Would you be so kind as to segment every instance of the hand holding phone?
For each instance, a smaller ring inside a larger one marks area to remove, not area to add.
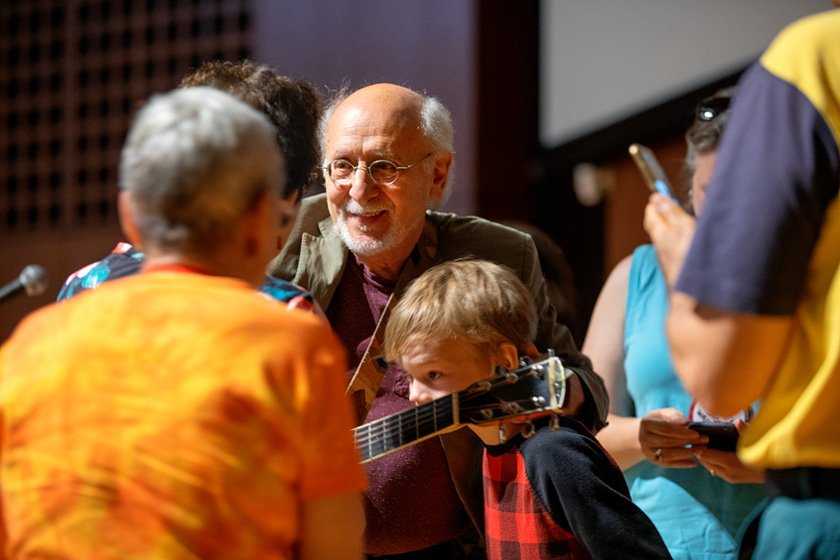
[[[651,149],[638,143],[634,143],[630,145],[628,150],[630,154],[642,175],[649,189],[654,192],[658,192],[669,197],[678,204],[680,204],[679,200],[674,194],[667,177]]]
[[[736,450],[739,433],[734,424],[729,422],[690,422],[687,427],[690,429],[707,436],[709,440],[706,446],[713,449],[733,452]]]

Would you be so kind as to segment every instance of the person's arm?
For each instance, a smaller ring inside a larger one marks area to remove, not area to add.
[[[592,362],[593,368],[603,379],[609,398],[608,425],[598,433],[597,437],[613,457],[622,469],[626,469],[644,459],[638,436],[640,420],[632,416],[632,404],[628,396],[623,362],[625,358],[624,342],[625,315],[629,276],[632,257],[626,257],[614,268],[604,285],[595,305],[582,349]]]
[[[724,416],[734,414],[750,406],[763,392],[785,348],[792,320],[788,317],[736,314],[698,304],[695,299],[684,293],[669,289],[669,313],[665,324],[673,362],[678,375],[688,391],[712,414]],[[662,195],[652,194],[645,211],[645,228],[653,241],[669,287],[674,284],[681,271],[694,234],[694,221],[672,202]]]
[[[762,396],[785,351],[794,318],[787,316],[777,317],[728,313],[706,306],[698,305],[694,299],[680,292],[673,292],[670,299],[670,310],[667,321],[667,331],[675,367],[687,390],[712,414],[725,416],[732,415],[748,407]]]
[[[571,415],[577,418],[595,433],[605,426],[609,400],[603,380],[594,372],[589,359],[579,351],[568,328],[558,321],[556,310],[550,305],[535,246],[530,237],[526,237],[526,242],[523,248],[523,263],[520,276],[532,295],[538,315],[538,328],[535,343],[540,350],[553,349],[567,367],[576,374],[568,379],[568,407]]]
[[[672,408],[653,410],[642,418],[633,417],[633,405],[628,394],[624,366],[624,332],[629,275],[632,257],[627,257],[619,263],[610,275],[596,303],[583,349],[590,358],[596,371],[603,377],[610,399],[609,425],[599,432],[597,437],[614,458],[622,470],[626,470],[644,459],[648,459],[666,467],[677,468],[693,468],[696,450],[689,446],[703,443],[706,439],[685,427],[688,421],[680,412]]]
[[[340,494],[306,501],[303,505],[300,556],[301,560],[328,560],[361,559],[363,555],[364,511],[361,492],[347,492]]]
[[[550,516],[561,526],[566,526],[594,558],[670,558],[662,539],[650,519],[631,501],[623,475],[615,467],[599,445],[578,427],[574,427],[573,420],[563,419],[559,430],[545,434],[545,428],[521,447],[529,480]]]

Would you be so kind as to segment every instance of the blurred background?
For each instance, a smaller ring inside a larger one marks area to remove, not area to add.
[[[353,88],[381,81],[398,83],[439,97],[452,111],[456,129],[457,184],[445,210],[540,228],[564,253],[574,279],[574,333],[579,343],[603,280],[614,264],[646,240],[641,222],[647,191],[626,152],[631,141],[652,146],[675,185],[682,185],[683,136],[699,99],[733,83],[785,24],[805,14],[830,9],[826,0],[311,0],[5,0],[0,6],[0,285],[14,280],[26,264],[40,263],[52,279],[48,291],[37,297],[16,296],[0,302],[0,342],[25,314],[53,300],[67,274],[105,255],[121,239],[116,214],[116,172],[121,144],[135,108],[152,93],[172,89],[182,76],[206,60],[247,58],[269,64],[282,73],[307,78],[326,95],[345,84]]]

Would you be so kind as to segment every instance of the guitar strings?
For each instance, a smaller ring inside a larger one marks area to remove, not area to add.
[[[376,421],[354,428],[357,448],[370,446],[371,440],[391,438],[405,433],[407,429],[419,434],[425,429],[434,428],[436,423],[436,419],[443,415],[453,416],[454,408],[452,395],[447,399],[437,399],[446,401],[445,403],[431,402],[415,409],[411,409],[390,415]],[[491,390],[471,391],[459,394],[459,411],[470,413],[470,401],[480,397],[485,397],[492,392],[492,388],[499,385],[510,385],[509,381],[502,377],[487,380]],[[471,410],[489,410],[496,411],[513,403],[517,404],[530,402],[527,398],[519,400],[485,404]],[[449,420],[449,426],[454,422],[454,418],[443,418],[444,421]],[[487,420],[492,421],[495,414]],[[432,429],[432,433],[438,430]],[[415,414],[405,414],[411,412]]]
[[[355,429],[357,449],[378,448],[387,448],[389,444],[394,445],[393,440],[399,438],[398,446],[402,446],[404,435],[417,435],[417,438],[409,437],[407,442],[412,442],[424,435],[433,435],[438,431],[433,412],[421,412],[413,416],[409,414],[407,419],[387,417],[389,421],[378,422],[374,425],[368,425],[364,428],[359,427]],[[505,404],[516,403],[528,403],[530,400],[522,399],[521,400],[489,405],[482,405],[479,409],[497,411],[502,410]],[[486,420],[491,422],[499,418],[494,414]],[[447,428],[455,422],[445,422]],[[510,416],[509,413],[502,416]]]
[[[369,431],[394,422],[400,423],[402,415],[413,416],[409,412],[415,413],[413,418],[415,422],[419,421],[424,422],[429,420],[437,414],[436,409],[444,405],[441,401],[446,401],[444,406],[452,407],[454,393],[413,409],[408,409],[382,418],[355,428],[355,432]],[[490,388],[483,390],[464,391],[458,393],[459,399],[459,408],[461,412],[470,410],[470,401],[480,397],[486,397],[496,387],[500,385],[511,385],[503,376],[486,381]],[[483,405],[476,409],[497,408],[507,403],[516,402],[528,402],[528,399],[521,399],[514,401],[502,401]],[[446,413],[446,408],[441,410]]]
[[[413,416],[408,412],[414,412],[413,423],[420,422],[426,422],[433,418],[437,413],[436,409],[444,404],[438,401],[446,401],[445,406],[452,408],[452,404],[454,395],[448,396],[422,405],[414,409],[410,409],[390,415],[364,425],[354,428],[354,432],[360,433],[373,430],[391,423],[400,423],[403,416]],[[466,391],[459,394],[459,410],[468,409],[469,402],[477,397],[486,396],[491,390],[484,390],[480,391]],[[502,383],[509,384],[503,379],[494,379],[490,382],[491,387]],[[493,403],[482,408],[496,407],[498,403]],[[446,413],[446,408],[441,410]]]
[[[470,403],[476,399],[494,395],[493,391],[500,386],[515,384],[533,375],[542,378],[541,372],[532,366],[530,370],[523,373],[523,367],[510,373],[517,375],[512,382],[509,376],[499,375],[483,381],[479,386],[456,393],[420,406],[393,414],[353,429],[357,449],[370,460],[394,451],[406,445],[431,436],[441,429],[437,427],[438,420],[447,427],[455,424],[453,403],[457,394],[458,400],[459,419],[461,424],[473,421],[470,415],[480,410],[488,410],[492,412],[485,422],[490,422],[512,416],[510,409],[514,405],[518,408],[525,404],[524,410],[533,409],[534,402],[532,398],[519,399],[485,403],[479,406]],[[408,433],[409,437],[403,443],[403,435]],[[485,419],[478,417],[479,424]],[[497,416],[499,409],[503,413]]]
[[[414,432],[419,432],[421,428],[427,428],[435,425],[435,419],[444,415],[451,421],[454,414],[453,399],[447,399],[446,403],[437,403],[433,406],[425,406],[414,409],[409,409],[353,429],[357,436],[357,444],[369,444],[371,439],[390,437],[404,433],[406,429],[414,428]]]

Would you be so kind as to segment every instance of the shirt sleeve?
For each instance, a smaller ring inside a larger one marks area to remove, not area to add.
[[[553,349],[566,366],[573,370],[580,379],[586,395],[582,409],[576,416],[580,420],[595,433],[605,426],[608,409],[608,397],[603,380],[593,369],[590,360],[579,351],[568,328],[559,321],[556,310],[550,305],[536,247],[528,236],[523,251],[522,280],[531,292],[538,315],[538,329],[535,343],[540,351]]]
[[[587,548],[594,558],[614,557],[619,550],[626,558],[669,558],[668,552],[652,521],[631,501],[622,473],[595,439],[572,419],[560,417],[561,427],[556,432],[544,427],[537,435],[544,437],[543,441],[527,441],[525,460],[529,480],[551,516],[562,526],[568,526],[576,538]]]
[[[90,264],[69,275],[58,294],[57,301],[67,300],[83,292],[97,287],[104,282],[137,274],[141,268],[144,255],[128,243],[120,242],[104,259]]]
[[[830,205],[835,201],[840,180],[835,126],[839,117],[840,79],[829,79],[840,60],[840,35],[836,30],[837,16],[832,16],[835,27],[814,28],[815,20],[806,21],[783,34],[742,79],[733,102],[731,119],[723,136],[714,173],[694,239],[676,287],[702,303],[737,313],[775,315],[791,315],[803,290],[808,266]]]

